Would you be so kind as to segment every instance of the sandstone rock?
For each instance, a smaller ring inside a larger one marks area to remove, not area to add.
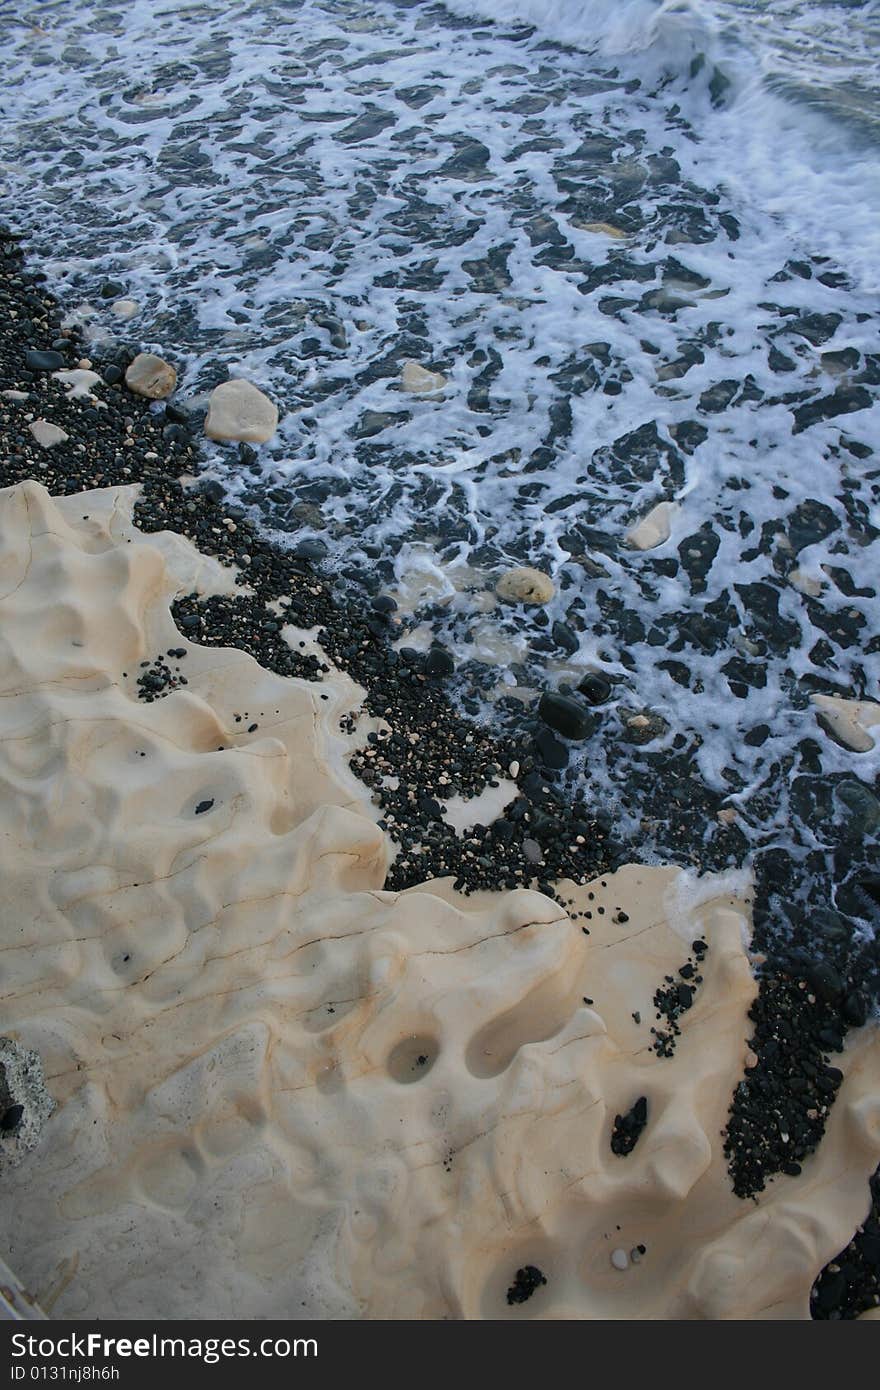
[[[443,374],[430,371],[424,368],[412,360],[408,360],[404,363],[401,375],[401,389],[414,394],[429,394],[443,389],[447,383],[447,379]]]
[[[177,376],[175,368],[153,353],[141,353],[136,356],[126,371],[125,380],[127,387],[134,393],[146,398],[156,400],[165,398],[171,394],[176,386]]]
[[[204,432],[210,439],[256,443],[266,442],[273,436],[277,427],[278,413],[273,403],[251,382],[241,379],[233,379],[220,385],[211,393]]]
[[[625,534],[627,542],[631,547],[641,550],[646,550],[657,547],[668,539],[671,533],[671,521],[677,510],[677,504],[667,501],[661,501]]]
[[[29,424],[29,430],[38,444],[45,448],[51,448],[67,440],[69,436],[63,429],[47,421],[40,419]]]
[[[496,584],[496,592],[501,599],[511,602],[540,605],[549,603],[555,595],[555,586],[549,576],[531,567],[517,567],[506,572]]]

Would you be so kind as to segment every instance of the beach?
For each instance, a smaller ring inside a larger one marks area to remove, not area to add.
[[[192,68],[92,100],[90,59],[73,43],[64,13],[14,51],[22,73],[36,57],[43,99],[75,102],[91,133],[85,165],[63,143],[22,160],[23,217],[0,233],[0,720],[0,863],[7,891],[0,990],[0,1254],[38,1313],[61,1319],[843,1319],[880,1317],[880,1043],[878,1033],[876,470],[872,467],[878,356],[858,217],[842,271],[820,221],[798,230],[687,179],[693,113],[719,106],[716,156],[726,121],[720,76],[670,77],[657,55],[710,43],[700,28],[649,24],[636,81],[617,50],[589,80],[565,25],[548,37],[500,6],[495,31],[461,13],[318,16],[313,50],[278,47],[267,83],[301,84],[304,145],[291,159],[222,114],[234,83],[209,5],[203,47],[184,29]],[[425,89],[436,24],[455,37],[466,77],[488,52],[498,60],[498,128],[450,136],[449,88]],[[237,209],[267,158],[281,180],[305,180],[300,226]],[[106,32],[154,57],[136,2]],[[202,114],[149,142],[189,83]],[[338,226],[350,191],[352,222],[332,253],[313,219],[319,203]],[[83,170],[68,228],[58,222],[66,169]],[[101,179],[117,238],[88,227]],[[207,206],[188,232],[180,205],[202,182]],[[265,21],[249,4],[233,46]],[[121,121],[147,134],[120,156]],[[336,86],[365,105],[333,114]],[[229,225],[213,222],[220,189],[231,205]],[[517,49],[547,66],[499,64]],[[425,109],[422,135],[400,121]],[[823,249],[797,259],[798,236]]]

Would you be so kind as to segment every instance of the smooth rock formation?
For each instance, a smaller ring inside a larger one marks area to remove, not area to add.
[[[874,702],[849,700],[815,693],[810,699],[817,708],[819,722],[838,740],[856,752],[867,752],[874,748],[877,736],[868,731],[880,725],[880,705]]]
[[[433,372],[424,368],[413,360],[407,360],[403,365],[401,376],[401,389],[414,394],[430,394],[441,390],[447,385],[447,378],[441,373]]]
[[[69,436],[62,428],[50,422],[40,419],[29,423],[28,428],[36,442],[44,448],[51,448],[67,440]]]
[[[497,595],[505,601],[537,605],[548,604],[556,593],[554,582],[546,574],[531,567],[518,567],[507,571],[498,581],[495,587]]]
[[[626,541],[631,547],[641,550],[647,550],[658,546],[667,540],[671,533],[671,522],[678,508],[677,503],[662,501],[626,533]]]
[[[241,379],[233,379],[220,385],[211,393],[204,433],[213,440],[258,443],[266,442],[274,435],[278,421],[278,412],[273,403],[251,382]]]
[[[190,645],[168,612],[175,593],[235,588],[233,575],[168,532],[142,537],[128,520],[135,487],[56,498],[29,481],[0,493],[0,846],[5,922],[0,1017],[19,1054],[37,1053],[56,1109],[35,1148],[0,1183],[0,1253],[54,1318],[490,1318],[808,1318],[811,1282],[864,1217],[867,1178],[880,1156],[877,1030],[853,1033],[838,1063],[845,1075],[822,1146],[798,1178],[779,1179],[754,1203],[733,1196],[721,1146],[728,1104],[743,1071],[755,985],[747,954],[748,908],[727,881],[632,865],[583,887],[557,885],[574,912],[591,911],[590,935],[554,901],[531,890],[458,896],[447,879],[397,893],[383,891],[389,849],[365,788],[350,777],[340,719],[363,695],[339,672],[320,685],[271,675],[241,651]],[[708,942],[701,983],[669,1059],[652,1050],[653,994],[700,937]],[[147,705],[137,699],[138,662],[183,647],[188,684]],[[627,1157],[611,1151],[615,1118],[645,1096],[647,1125]],[[258,733],[234,719],[244,708],[259,716]]]
[[[175,368],[160,357],[151,353],[140,353],[134,359],[127,369],[125,375],[126,386],[134,393],[146,398],[155,400],[167,398],[176,388],[177,376]]]

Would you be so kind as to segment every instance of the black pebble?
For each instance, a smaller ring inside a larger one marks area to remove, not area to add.
[[[14,1104],[6,1109],[0,1121],[0,1131],[7,1133],[11,1132],[17,1127],[21,1120],[24,1112],[24,1107],[20,1104]]]
[[[578,741],[586,739],[596,728],[596,719],[579,701],[569,696],[551,692],[545,692],[539,701],[538,714],[545,724],[567,738]]]
[[[49,372],[65,368],[66,361],[63,355],[57,351],[29,349],[25,354],[25,365],[29,370]]]

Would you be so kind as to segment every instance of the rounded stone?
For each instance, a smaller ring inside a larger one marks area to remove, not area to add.
[[[318,538],[308,538],[298,541],[293,547],[291,553],[295,559],[313,562],[322,561],[328,555],[328,548],[325,542]]]
[[[496,594],[503,600],[535,605],[543,605],[549,603],[555,595],[555,586],[549,576],[531,567],[517,567],[506,572],[496,583]]]
[[[160,357],[151,353],[141,353],[136,356],[128,367],[125,374],[125,383],[129,390],[142,397],[153,400],[163,399],[171,394],[176,386],[177,378],[176,369]]]
[[[65,359],[60,352],[49,350],[44,351],[31,349],[25,352],[25,366],[32,371],[54,371],[65,367]]]
[[[612,693],[612,684],[605,676],[595,672],[590,672],[579,683],[577,689],[591,705],[597,706],[607,701]]]
[[[595,730],[597,719],[577,700],[569,696],[551,692],[545,692],[539,701],[538,714],[544,723],[567,738],[578,741],[586,739]]]
[[[278,413],[274,404],[251,382],[241,379],[233,379],[218,386],[211,394],[204,430],[207,437],[214,440],[253,443],[263,443],[272,438],[277,427]]]
[[[451,654],[441,647],[435,646],[430,649],[426,657],[424,669],[426,674],[434,676],[446,676],[452,674],[454,670],[454,662]]]

